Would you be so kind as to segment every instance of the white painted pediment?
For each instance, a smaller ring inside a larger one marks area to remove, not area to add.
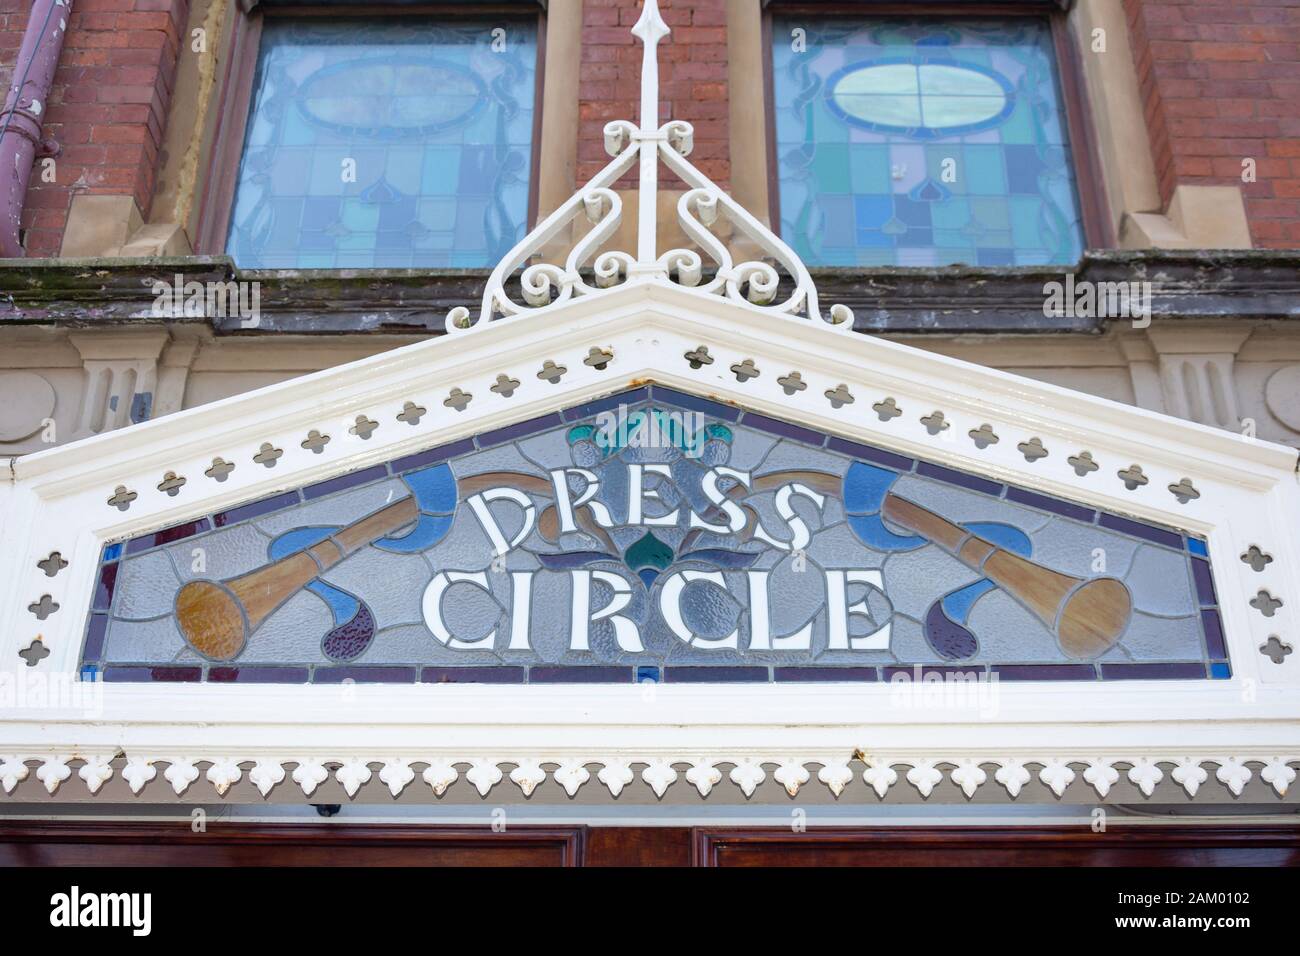
[[[645,281],[468,330],[17,460],[3,492],[3,655],[6,678],[24,694],[0,721],[7,787],[17,787],[24,768],[49,765],[46,787],[79,758],[86,782],[119,755],[116,773],[143,778],[153,766],[207,765],[212,786],[255,769],[264,783],[286,770],[313,781],[317,765],[360,780],[357,761],[492,776],[486,768],[524,766],[520,754],[575,782],[582,763],[599,763],[606,787],[633,767],[650,789],[685,766],[727,768],[742,788],[753,772],[805,765],[835,788],[844,776],[872,787],[906,764],[909,786],[927,787],[947,773],[958,787],[974,787],[981,774],[1006,788],[1026,767],[1063,788],[1088,766],[1119,767],[1150,780],[1163,779],[1188,761],[1219,767],[1227,787],[1249,779],[1286,781],[1297,748],[1296,657],[1274,662],[1260,647],[1294,643],[1297,584],[1294,536],[1281,533],[1300,519],[1293,451],[817,323]],[[896,685],[878,683],[659,685],[647,707],[643,688],[621,685],[254,685],[207,683],[95,683],[92,707],[33,705],[32,677],[76,673],[103,546],[637,387],[651,383],[867,446],[1201,537],[1206,541],[1232,670],[1230,679],[1000,683],[995,698],[923,705],[900,703]],[[19,655],[36,641],[50,653],[31,667]],[[51,576],[39,565],[54,551],[69,563]],[[330,440],[317,452],[312,433]]]

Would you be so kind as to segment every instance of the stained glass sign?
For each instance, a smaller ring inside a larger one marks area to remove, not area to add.
[[[904,667],[953,667],[1010,679],[1224,678],[1230,673],[1205,542],[1198,538],[656,386],[648,386],[279,494],[105,547],[82,662],[111,680],[287,681],[388,680],[400,681],[885,680]]]

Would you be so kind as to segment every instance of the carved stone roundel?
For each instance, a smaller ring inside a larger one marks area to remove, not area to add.
[[[0,441],[18,441],[28,437],[40,429],[44,420],[51,416],[55,408],[56,398],[54,389],[43,376],[27,371],[0,372],[0,394],[6,395],[6,401],[0,404]]]
[[[1279,421],[1291,429],[1300,431],[1300,364],[1294,364],[1279,369],[1270,376],[1265,387],[1265,397],[1268,408]]]

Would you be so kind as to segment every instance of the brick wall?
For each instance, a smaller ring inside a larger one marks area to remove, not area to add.
[[[42,182],[38,167],[29,187],[22,221],[29,256],[57,256],[72,197],[75,193],[133,195],[143,215],[148,215],[180,42],[188,14],[188,0],[75,0],[43,130],[62,145],[53,183]],[[0,81],[7,85],[28,19],[27,0],[0,0]]]
[[[1259,247],[1300,248],[1300,0],[1124,0],[1162,195],[1167,203],[1177,184],[1241,185],[1254,242]],[[1255,160],[1256,182],[1242,182],[1243,159]]]
[[[660,122],[678,118],[690,121],[696,130],[692,162],[723,189],[729,188],[727,53],[725,0],[660,0],[661,13],[672,32],[660,45]],[[613,119],[639,120],[640,80],[642,47],[628,32],[640,14],[640,5],[624,0],[585,0],[583,10],[583,43],[579,91],[580,115],[578,182],[586,182],[609,160],[603,149],[603,126]]]
[[[1256,245],[1300,248],[1300,0],[1125,0],[1161,190],[1167,202],[1178,183],[1242,185]],[[30,256],[56,255],[72,196],[77,192],[132,195],[145,216],[153,193],[166,113],[190,0],[75,0],[45,129],[64,146],[54,184],[34,176],[23,216]],[[726,0],[661,0],[662,15],[673,31],[660,47],[661,117],[689,119],[696,127],[695,163],[722,188],[729,188]],[[604,163],[602,127],[612,118],[638,119],[641,48],[628,33],[641,8],[627,0],[585,0],[580,85],[579,182],[588,180]],[[27,19],[27,0],[0,0],[0,80],[7,82]],[[1242,159],[1255,159],[1257,182],[1241,184]]]

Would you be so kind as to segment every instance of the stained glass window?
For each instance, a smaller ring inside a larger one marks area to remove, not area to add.
[[[1155,525],[653,384],[590,401],[216,511],[105,546],[87,625],[81,669],[109,681],[542,683],[663,681],[890,681],[931,668],[960,668],[966,679],[1075,681],[1227,679],[1232,673],[1206,540],[1177,528]]]
[[[1076,262],[1085,243],[1049,24],[1032,18],[995,20],[810,19],[785,17],[773,22],[773,53],[776,142],[781,235],[807,263],[827,265],[1034,265]]]
[[[527,231],[537,47],[534,27],[528,23],[400,18],[381,21],[268,19],[264,27],[227,245],[228,252],[245,268],[485,267],[495,264]]]

